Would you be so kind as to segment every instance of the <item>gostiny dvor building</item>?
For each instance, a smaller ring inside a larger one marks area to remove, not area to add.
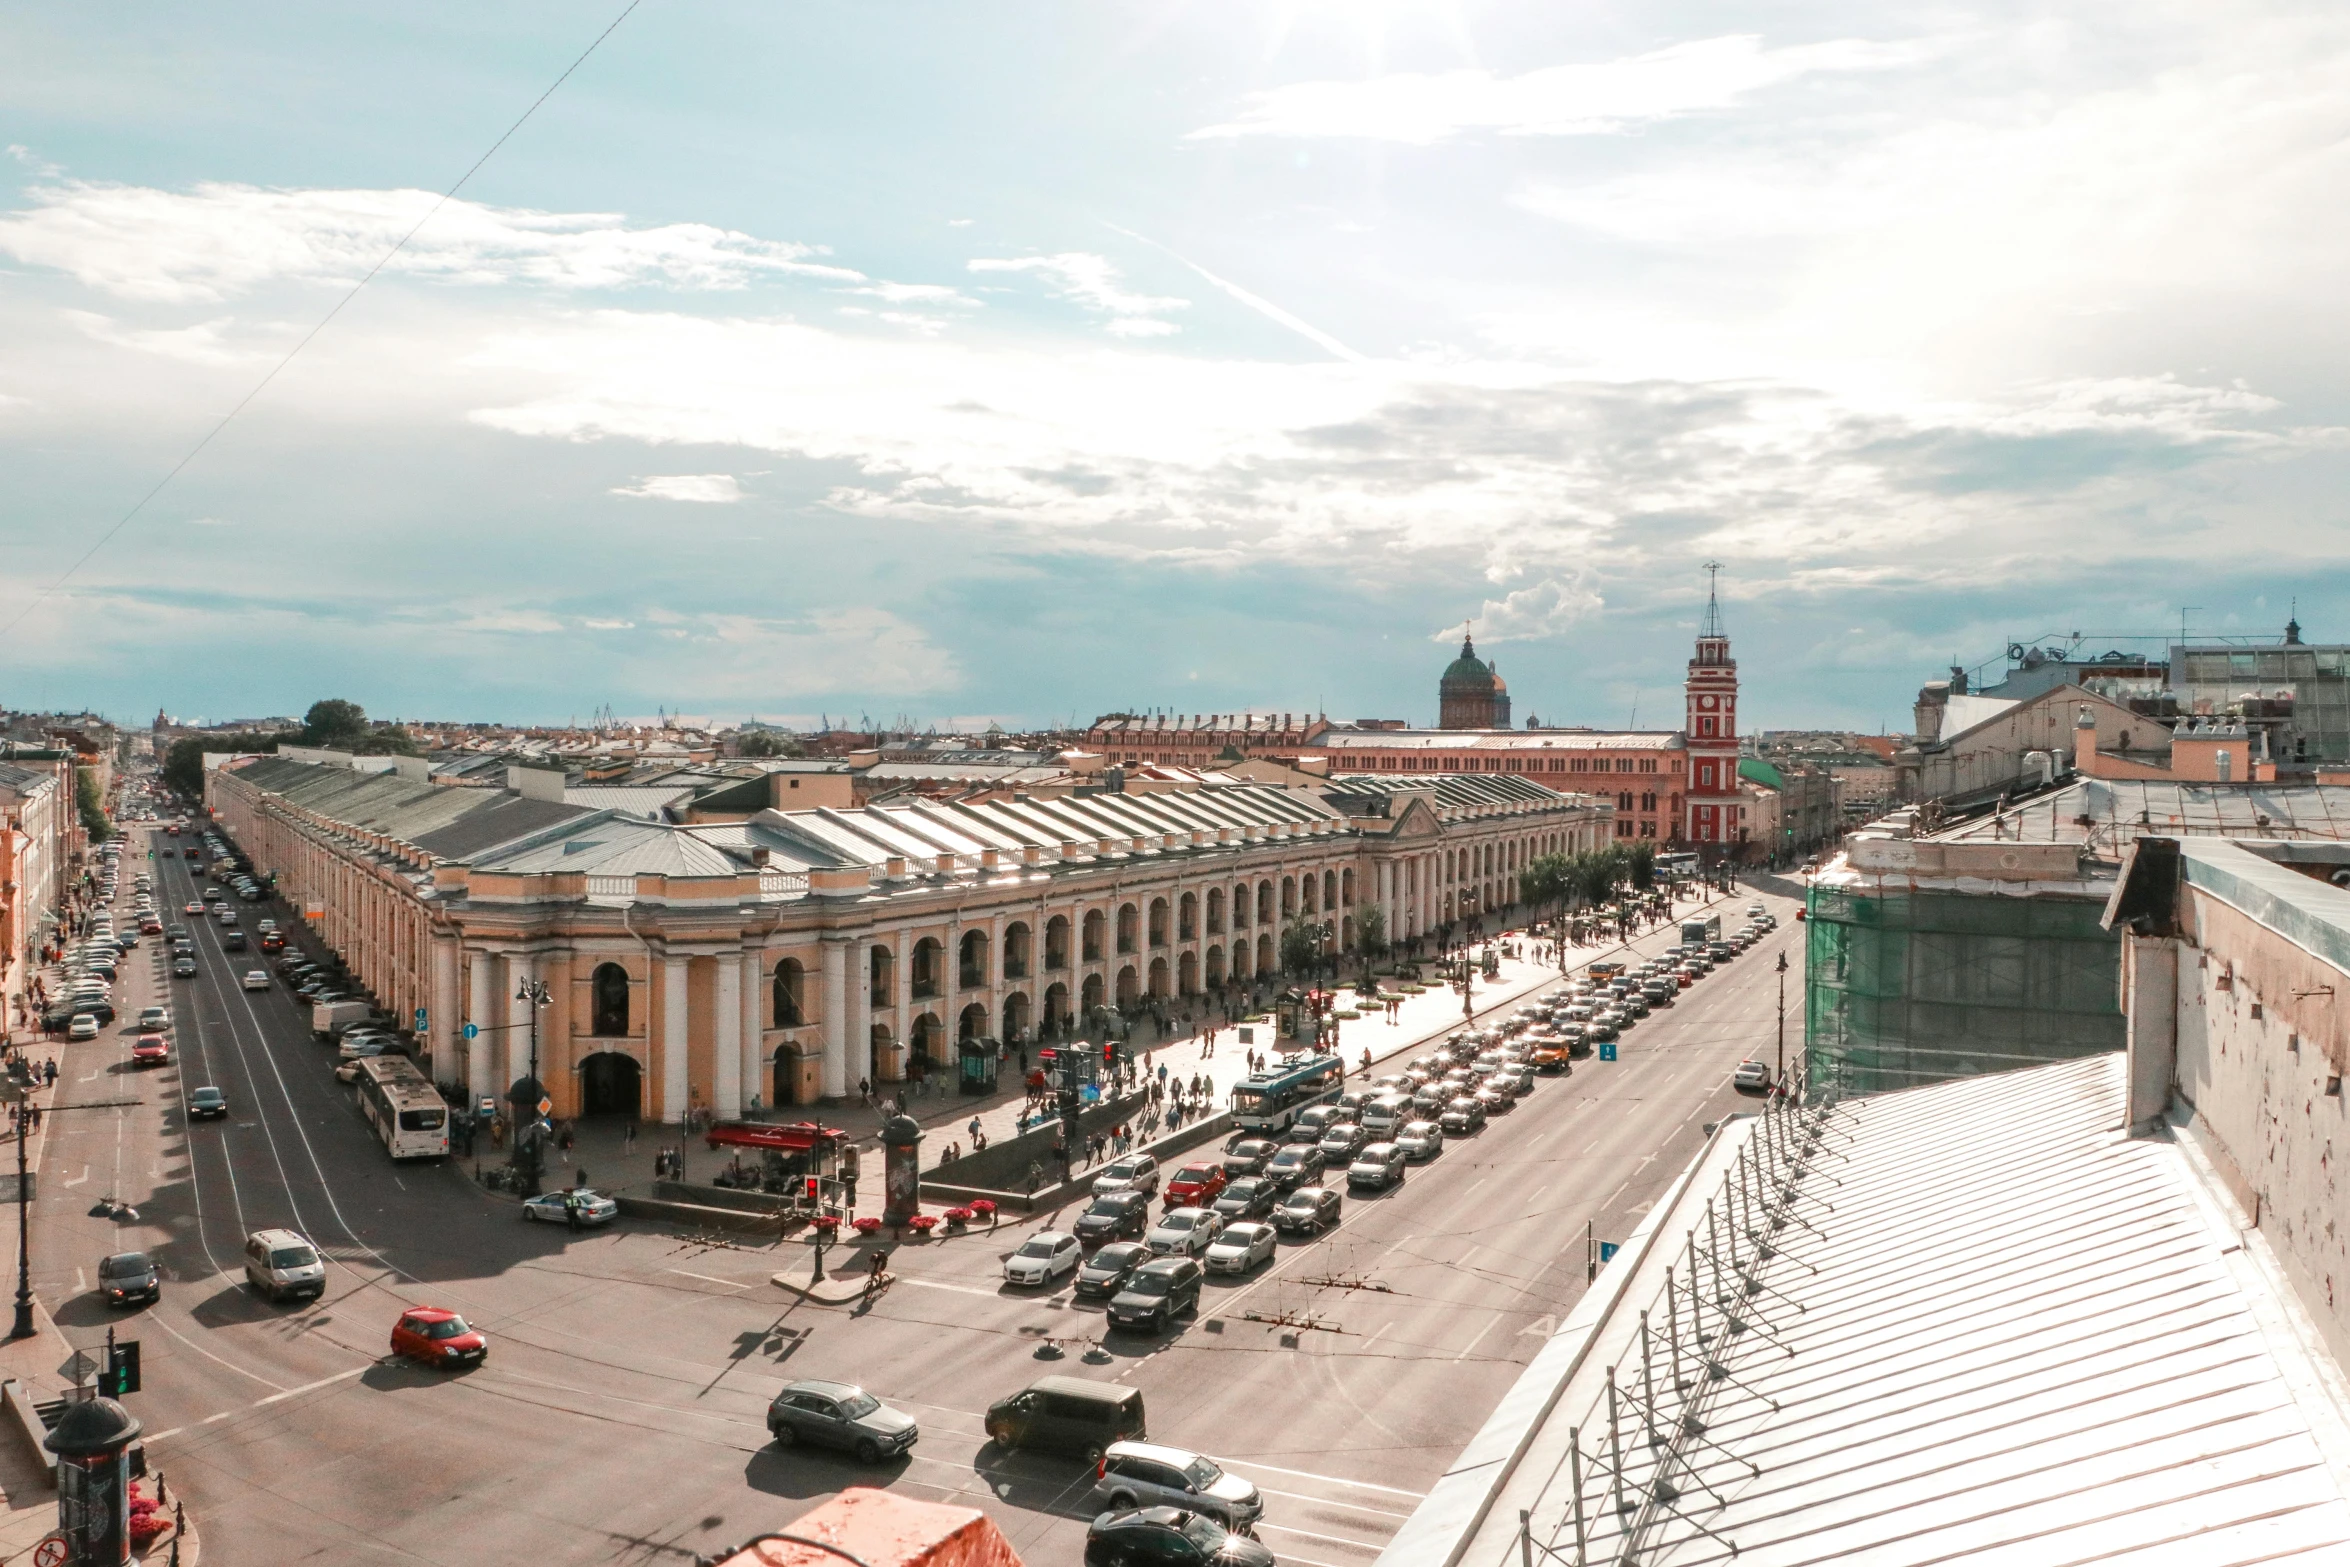
[[[508,790],[442,786],[347,766],[260,756],[220,766],[207,780],[217,821],[394,1018],[415,1021],[427,1070],[477,1098],[499,1094],[527,1070],[532,1042],[558,1117],[616,1111],[673,1123],[690,1107],[730,1117],[756,1104],[805,1104],[904,1078],[913,1057],[944,1068],[963,1037],[1021,1041],[1097,1009],[1192,996],[1273,974],[1284,928],[1307,921],[1332,955],[1360,948],[1368,909],[1394,942],[1458,931],[1515,901],[1518,872],[1539,855],[1593,849],[1612,838],[1611,803],[1509,776],[1338,777],[1302,789],[1240,784],[1146,793],[1100,792],[966,804],[923,800],[848,810],[762,811],[744,822],[682,827],[570,804],[519,769]],[[530,981],[546,987],[543,1005],[522,997]]]

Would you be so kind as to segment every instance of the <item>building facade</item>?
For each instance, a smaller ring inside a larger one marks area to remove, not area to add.
[[[1330,724],[1326,718],[1304,713],[1250,711],[1218,714],[1109,714],[1096,719],[1083,740],[1114,766],[1163,765],[1210,768],[1222,759],[1261,757],[1277,760],[1296,760]]]
[[[962,1038],[1024,1041],[1101,1014],[1262,981],[1277,971],[1283,931],[1302,920],[1331,955],[1360,948],[1370,907],[1386,940],[1408,942],[1489,919],[1515,902],[1518,871],[1541,854],[1592,848],[1612,835],[1611,803],[1510,777],[1334,778],[1322,789],[1238,786],[957,803],[921,799],[845,810],[761,811],[744,821],[680,826],[508,791],[453,789],[314,763],[254,757],[209,774],[208,799],[220,823],[388,1010],[417,1030],[434,1076],[475,1096],[496,1095],[536,1063],[560,1116],[613,1111],[673,1122],[690,1107],[730,1117],[751,1106],[832,1100],[906,1075],[914,1061],[947,1069]],[[548,988],[543,1007],[520,997],[531,980]]]
[[[0,1010],[0,1027],[24,1023],[43,936],[71,887],[75,858],[84,841],[76,795],[75,758],[71,752],[20,752],[0,759]]]

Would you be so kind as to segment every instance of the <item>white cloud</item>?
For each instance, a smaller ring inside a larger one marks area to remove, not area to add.
[[[1074,301],[1090,311],[1111,317],[1106,330],[1121,337],[1168,336],[1181,330],[1176,325],[1156,318],[1172,311],[1188,308],[1188,299],[1144,295],[1123,287],[1122,274],[1105,256],[1082,252],[1066,252],[1048,256],[1017,258],[978,258],[968,263],[974,273],[1028,273],[1042,278],[1057,296]]]
[[[200,365],[233,365],[262,363],[272,356],[257,348],[234,348],[225,341],[224,332],[234,323],[229,317],[178,328],[129,328],[104,315],[69,308],[59,314],[92,340],[138,352]]]
[[[1727,36],[1672,45],[1646,54],[1604,62],[1560,65],[1505,77],[1483,69],[1391,74],[1359,81],[1297,82],[1254,95],[1238,117],[1190,132],[1193,140],[1264,136],[1371,139],[1426,145],[1476,130],[1518,135],[1589,135],[1617,133],[1645,123],[1731,107],[1753,93],[1812,73],[1884,70],[1922,58],[1920,47],[1845,40],[1767,50],[1754,36]]]
[[[733,474],[698,474],[645,477],[632,485],[614,487],[610,493],[626,496],[701,503],[732,503],[744,499],[744,492]]]
[[[107,183],[65,182],[32,189],[28,207],[0,215],[0,251],[25,264],[63,271],[83,284],[122,297],[161,301],[216,300],[278,282],[346,284],[358,280],[440,200],[420,190],[284,190],[205,182],[184,193]],[[861,273],[813,260],[818,250],[690,222],[632,229],[616,214],[559,214],[454,200],[445,204],[386,267],[388,273],[470,284],[525,283],[569,289],[662,285],[692,289],[735,289],[766,276],[796,276],[861,283]]]
[[[885,281],[877,281],[845,288],[841,292],[870,296],[892,304],[941,304],[976,308],[980,303],[952,286],[931,284],[913,284]]]
[[[1474,635],[1488,642],[1540,639],[1561,635],[1604,607],[1604,600],[1581,573],[1539,582],[1497,599],[1486,599],[1474,620]],[[1430,639],[1442,643],[1460,633],[1456,625],[1439,630]]]

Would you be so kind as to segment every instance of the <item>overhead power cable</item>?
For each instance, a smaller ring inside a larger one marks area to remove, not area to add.
[[[63,572],[0,629],[0,634],[13,629],[77,574],[188,467],[344,309],[470,181],[505,144],[633,12],[644,0],[629,0],[622,10],[437,200],[237,403],[216,422],[150,490]]]

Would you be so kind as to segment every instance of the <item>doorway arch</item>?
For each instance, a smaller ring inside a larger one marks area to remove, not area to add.
[[[580,1063],[581,1109],[583,1116],[620,1115],[635,1119],[642,1117],[642,1068],[633,1057],[617,1051],[597,1051],[586,1056]]]

